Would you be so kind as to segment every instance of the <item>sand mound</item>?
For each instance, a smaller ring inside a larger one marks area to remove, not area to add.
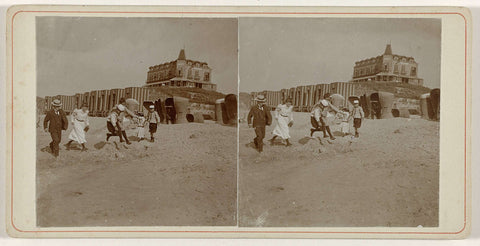
[[[279,140],[271,147],[268,143],[262,153],[257,153],[249,143],[255,136],[254,132],[244,124],[240,124],[240,192],[239,209],[241,226],[421,226],[438,226],[439,122],[416,119],[399,118],[376,120],[365,120],[359,130],[360,138],[352,138],[352,134],[343,137],[337,124],[330,127],[337,140],[323,139],[323,133],[317,131],[311,139],[309,113],[294,113],[295,124],[290,130],[292,147],[287,147]],[[266,139],[270,138],[275,123],[266,129]]]

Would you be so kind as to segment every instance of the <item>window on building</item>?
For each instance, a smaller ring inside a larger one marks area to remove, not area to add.
[[[411,70],[411,76],[416,76],[416,67],[412,67]]]
[[[200,77],[198,69],[197,71],[196,69],[194,79],[196,80],[200,80]]]
[[[388,72],[388,64],[384,64],[384,72]]]
[[[398,68],[398,64],[395,64],[394,69],[394,73],[397,74],[399,73]]]
[[[204,81],[210,81],[210,77],[208,72],[205,72],[204,75]]]
[[[183,72],[182,69],[179,69],[178,72],[178,76],[181,77],[183,76]]]
[[[405,69],[405,65],[402,65],[401,70],[401,74],[405,74],[406,73]]]
[[[192,79],[192,69],[189,69],[188,72],[188,79]]]

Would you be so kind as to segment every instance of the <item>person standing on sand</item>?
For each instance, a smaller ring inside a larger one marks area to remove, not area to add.
[[[310,137],[313,137],[314,132],[319,131],[326,131],[325,130],[323,121],[321,117],[321,112],[322,114],[323,107],[321,103],[318,103],[313,106],[313,109],[311,113],[311,123],[312,127],[310,131]],[[324,136],[327,134],[324,132]]]
[[[169,121],[171,124],[175,124],[176,120],[176,111],[174,106],[168,105],[169,106],[165,106],[166,110],[166,124],[169,124]]]
[[[278,105],[275,111],[275,118],[277,123],[273,131],[273,136],[270,140],[271,145],[273,145],[274,141],[277,137],[280,137],[286,141],[286,145],[287,147],[292,145],[289,141],[290,138],[289,129],[293,124],[293,111],[292,100],[289,98],[282,103]]]
[[[328,134],[329,135],[331,140],[335,140],[336,139],[331,132],[330,127],[330,126],[333,122],[334,117],[333,116],[331,112],[340,113],[344,113],[341,111],[331,103],[332,97],[328,94],[327,93],[324,97],[328,99],[324,99],[320,101],[323,107],[322,114],[322,119],[324,123],[324,127],[323,131],[324,135],[324,139],[325,138],[329,137],[325,134],[325,129]]]
[[[119,127],[121,131],[122,136],[124,137],[125,141],[129,146],[131,143],[128,138],[126,133],[125,124],[125,120],[126,114],[132,114],[133,117],[136,117],[133,112],[129,111],[131,112],[126,111],[129,110],[122,104],[120,104],[117,106],[120,112],[119,117],[118,115],[117,122]]]
[[[59,157],[59,145],[61,141],[62,130],[67,130],[68,126],[68,121],[65,113],[61,108],[62,104],[59,99],[52,100],[52,110],[48,111],[44,119],[44,128],[45,132],[50,132],[52,140],[49,145],[52,152],[55,157]]]
[[[119,136],[120,140],[120,142],[124,142],[123,138],[122,140],[122,134],[125,138],[125,140],[127,144],[131,144],[126,135],[126,133],[123,127],[123,123],[125,107],[121,104],[119,104],[113,109],[112,110],[110,114],[107,118],[107,128],[109,132],[107,135],[106,141],[108,142],[109,138],[113,136]]]
[[[256,136],[254,139],[254,143],[256,148],[259,152],[263,152],[263,140],[265,137],[265,131],[266,125],[271,125],[272,117],[269,108],[265,105],[266,99],[264,95],[258,95],[255,99],[256,105],[252,106],[247,117],[247,121],[250,128],[254,127]],[[253,123],[252,121],[253,118]]]
[[[362,127],[361,126],[362,121],[364,118],[364,112],[361,106],[359,106],[359,102],[358,100],[354,100],[354,107],[353,109],[350,117],[353,117],[354,121],[353,122],[355,130],[355,138],[357,138],[359,137],[358,128]]]
[[[341,125],[341,129],[344,137],[350,134],[350,127],[349,122],[350,114],[348,110],[348,108],[343,108],[343,115]]]
[[[158,113],[155,109],[155,107],[154,105],[150,105],[149,107],[149,111],[147,115],[146,120],[149,124],[149,130],[151,138],[151,142],[154,142],[154,133],[156,133],[158,125],[159,122],[160,124],[160,117]]]
[[[66,144],[67,150],[71,149],[70,148],[71,143],[74,141],[78,142],[82,146],[82,150],[80,151],[85,151],[88,149],[85,147],[86,139],[86,133],[89,129],[88,107],[87,103],[83,103],[81,109],[76,109],[72,112],[71,117],[71,123],[72,121],[73,128],[69,136],[70,141]]]
[[[138,142],[139,142],[145,139],[145,127],[146,121],[143,113],[142,112],[138,112],[137,115],[138,119],[137,124],[137,137],[139,138]]]

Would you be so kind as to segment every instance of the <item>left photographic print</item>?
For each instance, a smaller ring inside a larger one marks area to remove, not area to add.
[[[237,200],[237,105],[238,69],[237,18],[147,18],[87,17],[56,17],[42,16],[36,18],[37,97],[36,214],[38,227],[129,226],[237,226],[236,212]]]

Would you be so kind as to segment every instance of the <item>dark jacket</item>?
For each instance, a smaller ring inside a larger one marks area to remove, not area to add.
[[[67,120],[65,112],[61,109],[59,110],[59,114],[57,115],[54,110],[55,109],[51,109],[51,110],[47,112],[44,121],[44,128],[45,130],[48,126],[49,132],[54,132],[63,130],[67,130],[68,126],[68,120]]]
[[[272,123],[272,118],[270,110],[267,106],[263,106],[263,110],[262,110],[256,105],[251,107],[250,111],[247,118],[248,124],[252,124],[252,117],[253,119],[253,127],[269,125]]]

